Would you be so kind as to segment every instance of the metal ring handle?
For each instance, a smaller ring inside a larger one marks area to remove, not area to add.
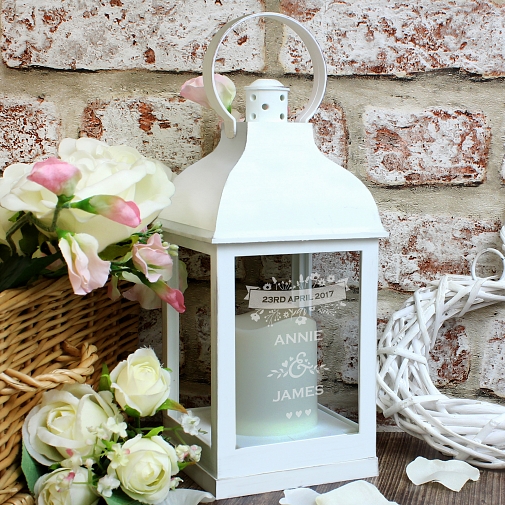
[[[225,108],[218,96],[214,78],[215,68],[215,63],[218,47],[226,37],[236,26],[245,21],[259,17],[264,17],[278,21],[290,27],[301,39],[308,49],[312,61],[314,78],[311,96],[307,105],[296,118],[295,122],[308,122],[319,106],[325,93],[326,85],[326,66],[323,55],[318,43],[310,32],[296,20],[282,14],[271,12],[263,12],[244,16],[228,22],[218,31],[211,41],[206,51],[203,63],[203,78],[205,90],[209,104],[224,121],[224,127],[227,137],[232,138],[236,135],[236,120]]]
[[[479,279],[478,278],[475,271],[477,263],[480,257],[485,253],[489,252],[494,253],[499,256],[502,262],[503,271],[501,275],[498,280],[502,282],[505,278],[505,256],[501,252],[496,249],[492,248],[488,248],[479,252],[474,259],[472,263],[471,270],[471,275],[473,280]]]

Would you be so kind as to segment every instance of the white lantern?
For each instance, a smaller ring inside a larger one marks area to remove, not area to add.
[[[224,120],[221,141],[214,151],[175,178],[176,191],[171,204],[161,215],[168,241],[209,258],[210,273],[211,405],[193,410],[204,433],[187,439],[203,447],[201,463],[185,470],[201,486],[214,494],[218,499],[377,475],[375,416],[376,323],[378,239],[387,235],[381,224],[375,202],[365,185],[348,171],[328,160],[315,146],[310,119],[324,96],[326,77],[324,58],[313,36],[294,19],[273,12],[249,15],[224,25],[210,43],[204,61],[204,84],[210,104]],[[292,28],[307,46],[314,66],[314,83],[309,103],[293,123],[286,121],[288,90],[275,80],[258,80],[246,89],[246,122],[237,122],[218,99],[214,79],[214,67],[217,48],[238,23],[260,16],[276,20]],[[348,348],[357,348],[357,419],[346,419],[340,400],[332,399],[332,393],[340,388],[334,362],[342,359],[343,335],[355,333],[355,340]],[[173,372],[173,399],[178,400],[179,346],[178,320],[174,311],[169,308],[165,339],[166,364]],[[236,272],[258,270],[258,281],[248,284],[253,277]],[[178,413],[169,412],[166,422],[173,425],[180,420]],[[353,269],[345,278],[345,260],[352,259]],[[191,278],[185,297],[191,300]]]

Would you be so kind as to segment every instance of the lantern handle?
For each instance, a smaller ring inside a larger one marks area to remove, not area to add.
[[[309,101],[305,108],[297,115],[296,122],[308,122],[319,106],[325,93],[326,83],[326,66],[323,55],[318,43],[310,32],[302,25],[292,18],[282,14],[271,12],[262,12],[243,16],[231,21],[222,26],[212,39],[206,51],[203,63],[203,82],[208,101],[211,106],[223,120],[225,132],[228,138],[233,138],[236,134],[236,120],[224,106],[217,93],[214,76],[215,72],[215,62],[218,48],[230,31],[243,22],[261,16],[281,22],[291,28],[301,39],[308,49],[312,61],[314,77],[312,91]]]

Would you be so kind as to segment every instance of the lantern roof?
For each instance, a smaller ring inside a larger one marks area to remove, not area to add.
[[[213,152],[186,169],[173,180],[176,190],[171,203],[160,215],[166,229],[181,235],[217,244],[335,239],[376,238],[388,236],[381,224],[377,207],[369,190],[356,176],[328,159],[319,151],[314,142],[312,125],[308,122],[322,101],[326,86],[326,67],[320,47],[310,32],[294,19],[278,13],[257,13],[230,22],[221,27],[208,46],[203,63],[203,81],[209,104],[223,120],[221,141]],[[258,79],[245,88],[245,122],[238,122],[218,96],[215,80],[215,62],[218,47],[228,34],[239,23],[259,16],[270,18],[281,22],[293,29],[306,45],[313,64],[314,79],[308,103],[293,122],[288,122],[288,89],[275,79]]]
[[[260,121],[236,123],[236,136],[230,139],[223,133],[219,144],[213,152],[186,169],[173,180],[176,190],[171,203],[160,216],[166,229],[185,236],[213,243],[235,243],[384,237],[388,235],[382,226],[376,204],[368,188],[352,173],[326,158],[317,148],[313,139],[313,126],[309,123]]]

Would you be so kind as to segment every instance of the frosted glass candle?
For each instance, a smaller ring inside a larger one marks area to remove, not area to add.
[[[322,393],[322,386],[317,384],[317,342],[321,337],[314,320],[310,318],[292,318],[282,319],[269,327],[263,317],[257,320],[251,319],[251,313],[236,316],[236,408],[237,434],[251,436],[274,436],[296,434],[317,426],[317,396]]]

